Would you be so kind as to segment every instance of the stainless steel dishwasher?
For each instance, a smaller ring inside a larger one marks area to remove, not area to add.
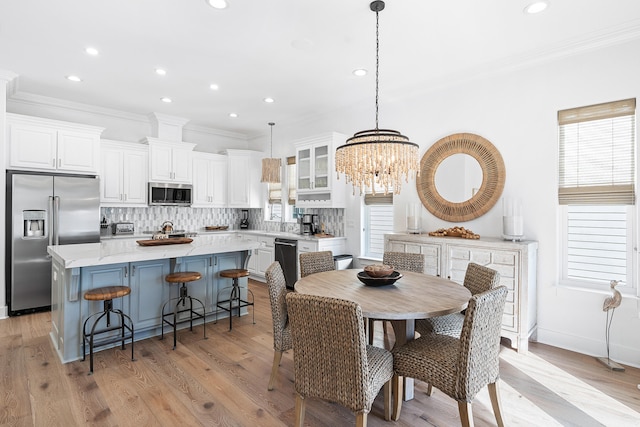
[[[294,285],[297,280],[297,240],[293,239],[275,238],[275,255],[274,259],[279,262],[283,270],[287,288],[293,289]]]

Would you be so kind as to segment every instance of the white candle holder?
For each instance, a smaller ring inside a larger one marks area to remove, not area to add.
[[[406,216],[407,222],[407,232],[410,234],[420,234],[421,232],[420,204],[416,203],[408,203],[407,206]]]
[[[522,206],[520,198],[505,197],[503,200],[503,237],[505,240],[518,241],[524,239],[523,226]]]

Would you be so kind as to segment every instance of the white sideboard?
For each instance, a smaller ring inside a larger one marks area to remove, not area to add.
[[[500,283],[509,289],[503,319],[501,335],[511,341],[511,345],[520,352],[526,352],[528,348],[528,339],[535,336],[537,323],[536,281],[537,242],[533,241],[512,242],[496,238],[482,238],[478,240],[401,233],[385,235],[385,250],[410,253],[421,253],[425,255],[425,273],[445,277],[462,285],[468,263],[473,262],[497,270],[500,274]]]

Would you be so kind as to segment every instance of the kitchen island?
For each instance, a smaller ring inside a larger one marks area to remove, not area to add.
[[[82,358],[82,323],[86,317],[103,309],[102,302],[87,301],[82,298],[85,290],[112,285],[131,287],[130,295],[113,301],[115,308],[121,309],[132,318],[135,330],[135,339],[139,340],[160,334],[162,322],[161,309],[163,302],[178,295],[177,286],[171,286],[163,280],[168,273],[180,271],[199,271],[203,278],[189,285],[190,294],[204,302],[207,313],[207,321],[215,319],[217,291],[230,285],[229,280],[219,277],[218,272],[225,269],[242,268],[246,266],[252,250],[259,247],[260,243],[250,240],[239,234],[228,233],[223,235],[196,236],[191,243],[159,246],[141,246],[131,239],[117,239],[87,244],[49,246],[48,251],[52,259],[52,283],[51,338],[62,362],[65,363]],[[220,318],[229,314],[221,312]],[[221,295],[222,300],[229,295]]]

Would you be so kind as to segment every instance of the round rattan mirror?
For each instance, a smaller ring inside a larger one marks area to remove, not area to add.
[[[420,166],[420,174],[416,181],[417,192],[425,208],[438,218],[452,222],[459,222],[468,221],[482,216],[492,208],[501,196],[504,186],[506,175],[504,163],[500,153],[492,143],[479,135],[468,133],[458,133],[442,138],[429,148],[422,158]],[[482,184],[476,193],[469,199],[462,202],[453,202],[446,199],[438,192],[435,183],[436,172],[442,161],[455,154],[465,154],[473,157],[479,164],[482,170]]]

